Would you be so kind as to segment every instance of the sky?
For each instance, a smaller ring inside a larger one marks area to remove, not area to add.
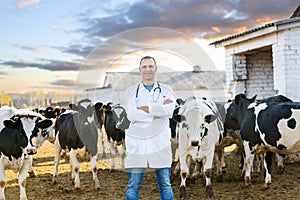
[[[110,71],[125,72],[136,71],[141,57],[147,54],[155,57],[160,69],[180,71],[192,70],[194,65],[198,65],[204,70],[224,70],[225,60],[223,48],[216,48],[209,43],[271,22],[289,18],[299,4],[300,0],[174,0],[110,0],[21,0],[0,0],[1,35],[0,40],[0,90],[6,93],[22,93],[35,90],[54,91],[71,91],[77,89],[93,88],[102,85],[105,72]]]

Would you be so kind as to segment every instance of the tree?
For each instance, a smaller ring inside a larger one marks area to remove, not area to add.
[[[1,91],[0,102],[1,107],[2,105],[6,105],[11,106],[11,100],[10,96],[4,93],[4,91]]]

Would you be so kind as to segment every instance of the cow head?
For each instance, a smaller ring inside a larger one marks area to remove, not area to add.
[[[51,118],[55,118],[59,116],[64,110],[65,112],[65,109],[56,107],[57,108],[54,108],[50,106],[48,107],[47,108],[43,110],[44,109],[39,110],[39,113],[43,116],[50,119]]]
[[[238,122],[240,124],[244,117],[249,105],[255,101],[256,97],[256,95],[249,99],[243,94],[240,94],[236,95],[234,100],[230,105],[227,110],[226,118],[229,118],[226,120],[234,120]]]
[[[127,114],[125,110],[122,106],[118,105],[114,105],[111,103],[106,104],[108,105],[104,105],[105,114],[106,118],[110,117],[113,119],[112,122],[117,130],[118,129],[119,129],[123,131],[129,127],[130,122],[127,117]]]
[[[80,101],[79,101],[77,105],[72,103],[73,104],[69,104],[70,109],[71,109],[78,112],[72,116],[74,116],[74,120],[75,126],[79,134],[79,136],[83,135],[83,136],[92,132],[96,131],[95,116],[95,107],[89,99],[84,99]],[[84,141],[84,138],[81,138],[82,141]]]
[[[4,122],[5,127],[14,129],[18,132],[20,137],[18,137],[18,145],[23,149],[23,153],[26,154],[31,155],[36,153],[36,148],[32,141],[33,138],[37,136],[40,129],[44,129],[47,128],[52,125],[52,121],[47,119],[43,120],[38,116],[32,115],[16,115],[11,118],[12,119],[6,120]]]
[[[118,105],[117,105],[113,107],[112,110],[113,117],[116,123],[116,128],[123,130],[123,131],[129,127],[130,122],[127,117],[127,114],[125,110],[122,106]]]
[[[224,128],[229,129],[235,130],[239,130],[240,128],[240,127],[237,121],[229,117],[230,113],[232,112],[232,108],[231,103],[232,105],[233,101],[228,101],[228,102],[224,104],[225,115],[224,124]]]
[[[191,146],[197,147],[201,145],[202,140],[208,133],[208,129],[210,124],[216,120],[216,116],[214,111],[212,110],[212,106],[210,101],[202,99],[188,98],[184,104],[180,108],[178,114],[173,117],[174,120],[181,123],[179,127],[179,134],[184,134],[188,139]]]
[[[47,140],[52,143],[54,143],[55,139],[55,123],[56,119],[52,118],[50,119],[48,119],[52,121],[52,125],[46,128],[42,129],[41,128],[37,135],[35,142],[36,148],[37,148],[41,147],[43,143]]]
[[[104,106],[102,102],[97,102],[95,105],[95,110],[96,116],[95,114],[95,119],[97,126],[101,129],[104,123],[104,110],[103,106]]]

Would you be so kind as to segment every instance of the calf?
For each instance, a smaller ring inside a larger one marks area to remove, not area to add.
[[[108,105],[104,106],[105,112],[105,120],[104,125],[105,131],[107,135],[107,140],[109,144],[111,154],[112,158],[111,163],[111,170],[115,170],[115,163],[114,158],[116,154],[116,152],[117,146],[122,145],[121,156],[121,167],[122,171],[124,169],[125,147],[125,129],[127,129],[128,128],[130,123],[127,117],[126,111],[125,110],[122,106],[118,105],[106,104]]]
[[[95,188],[100,189],[99,181],[97,175],[97,168],[96,164],[98,155],[98,150],[97,146],[98,136],[96,125],[94,120],[95,108],[89,99],[84,99],[80,101],[79,100],[78,105],[70,104],[69,106],[71,110],[60,115],[56,121],[55,129],[56,133],[56,139],[54,144],[55,152],[54,165],[55,163],[53,178],[53,184],[57,183],[58,178],[58,166],[62,149],[69,150],[70,161],[71,171],[71,175],[74,181],[74,189],[80,189],[80,184],[79,173],[80,165],[77,159],[77,155],[80,153],[80,149],[85,149],[89,152],[91,156],[90,161],[90,165],[93,177]]]
[[[29,169],[31,167],[32,159],[31,155],[37,153],[36,148],[33,144],[32,139],[36,136],[40,129],[44,129],[50,126],[52,123],[51,121],[46,119],[44,120],[37,116],[28,114],[24,115],[17,114],[13,116],[9,119],[3,120],[3,127],[0,133],[0,195],[0,199],[5,199],[4,191],[6,182],[5,169],[11,168],[19,172],[18,181],[20,188],[20,199],[27,199],[25,187],[26,183],[26,176]],[[4,113],[11,113],[11,111],[17,111],[11,107],[7,109],[0,109],[0,114],[3,118]]]
[[[244,161],[245,165],[245,181],[246,185],[251,184],[251,175],[250,175],[253,162],[254,154],[257,145],[265,145],[269,144],[282,149],[283,145],[278,147],[280,139],[278,138],[285,137],[290,133],[287,131],[278,131],[278,124],[280,119],[287,118],[293,113],[290,109],[295,109],[297,112],[297,103],[292,103],[291,100],[281,95],[276,96],[268,98],[263,100],[255,101],[256,96],[250,99],[246,98],[244,94],[236,95],[235,99],[228,110],[228,118],[238,121],[240,128],[240,132],[244,147],[245,153],[245,157]],[[270,182],[271,184],[271,175],[270,173],[273,153],[267,152],[264,160],[264,164],[266,171],[265,182],[264,186],[267,187]],[[276,111],[269,113],[266,111],[272,110],[274,107]],[[286,147],[290,147],[288,144]],[[263,131],[261,134],[261,129]],[[296,140],[291,140],[292,142]]]
[[[179,156],[181,180],[180,190],[179,194],[179,198],[185,198],[186,194],[186,179],[189,175],[189,169],[187,161],[189,157],[193,159],[198,163],[203,163],[203,169],[206,181],[206,197],[211,198],[213,194],[211,183],[212,169],[215,147],[220,141],[222,137],[223,131],[222,124],[220,120],[218,119],[216,114],[217,110],[216,105],[212,102],[208,100],[202,99],[197,99],[192,97],[187,99],[185,103],[181,107],[178,114],[173,118],[178,122],[180,122],[179,131]],[[217,158],[218,162],[217,175],[220,176],[222,172],[220,161],[221,160]]]

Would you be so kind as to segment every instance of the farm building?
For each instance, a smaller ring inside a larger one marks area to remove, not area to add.
[[[263,98],[278,94],[284,95],[295,101],[300,101],[300,51],[300,5],[294,12],[290,18],[270,23],[211,43],[217,47],[225,47],[226,79],[226,92],[227,98],[232,98],[239,93],[243,93],[250,97],[256,94],[258,98]]]
[[[203,71],[194,69],[193,71],[184,71],[162,72],[157,72],[156,79],[161,83],[171,86],[174,91],[179,98],[185,99],[189,96],[204,97],[218,101],[225,101],[225,71]],[[139,72],[106,72],[106,77],[104,83],[102,87],[86,89],[84,92],[85,96],[90,99],[94,102],[101,101],[106,103],[111,102],[123,104],[124,93],[127,88],[133,85],[137,85],[137,83],[141,80],[141,76]]]

